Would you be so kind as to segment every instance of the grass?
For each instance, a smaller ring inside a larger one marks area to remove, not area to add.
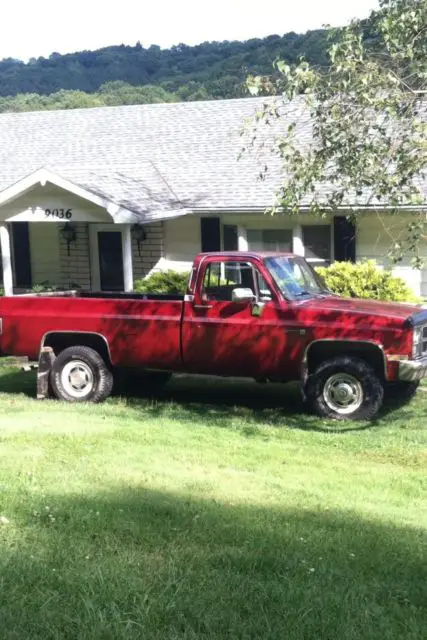
[[[427,429],[427,393],[423,392],[406,408],[385,413],[375,424],[350,424],[343,428],[303,412],[297,393],[290,387],[178,379],[155,397],[118,396],[101,406],[74,406],[33,400],[34,376],[6,369],[0,375],[0,514],[10,522],[0,525],[0,636],[2,640],[231,639],[352,640],[425,639],[427,626]]]

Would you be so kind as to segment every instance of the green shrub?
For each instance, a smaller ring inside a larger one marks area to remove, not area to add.
[[[329,290],[344,297],[365,298],[386,301],[405,302],[416,303],[421,301],[406,284],[403,279],[392,275],[390,271],[380,269],[372,259],[355,264],[348,262],[336,262],[328,267],[317,267],[316,271],[324,280]]]
[[[147,293],[170,294],[183,294],[186,292],[190,275],[189,272],[177,272],[172,270],[168,270],[163,272],[155,272],[144,279],[136,280],[134,283],[134,289],[136,292]]]
[[[43,281],[43,282],[33,285],[29,292],[30,293],[38,293],[57,292],[80,289],[81,288],[78,284],[72,283],[68,285],[52,285],[47,281]]]

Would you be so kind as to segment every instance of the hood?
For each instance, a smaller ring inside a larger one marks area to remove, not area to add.
[[[305,299],[300,306],[309,306],[310,309],[322,311],[355,314],[360,314],[381,317],[385,317],[399,321],[403,321],[408,320],[415,315],[422,314],[423,310],[420,305],[412,304],[379,301],[367,299],[346,298],[331,296]]]

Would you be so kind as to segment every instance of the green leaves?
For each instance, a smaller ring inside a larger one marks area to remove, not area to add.
[[[276,62],[275,68],[280,75],[273,80],[263,77],[256,80],[258,93],[278,94],[276,112],[280,118],[280,105],[298,97],[311,117],[313,144],[303,147],[298,134],[298,122],[286,123],[284,131],[274,143],[272,150],[281,160],[282,181],[272,210],[297,213],[303,203],[315,214],[333,211],[344,204],[352,210],[387,206],[391,215],[403,207],[426,204],[419,187],[421,178],[427,167],[427,11],[427,0],[382,0],[379,11],[372,13],[368,21],[355,21],[345,28],[331,33],[328,70],[313,67],[304,60],[292,68],[284,62]],[[410,252],[416,264],[421,264],[419,241],[426,233],[422,227],[417,235],[407,230],[412,240],[406,243],[392,241],[394,260],[402,259],[404,250]],[[270,121],[267,107],[259,121]]]
[[[153,273],[144,279],[134,281],[134,291],[141,293],[175,294],[184,294],[187,288],[190,274],[189,272],[179,272],[172,270],[168,270]]]
[[[368,260],[357,264],[346,262],[337,262],[328,267],[319,267],[315,269],[325,281],[329,289],[333,292],[345,297],[350,297],[388,301],[416,303],[420,301],[401,278],[393,276],[390,271],[379,268],[373,260]]]

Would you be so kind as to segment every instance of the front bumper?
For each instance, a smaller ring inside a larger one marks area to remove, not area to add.
[[[398,376],[399,380],[407,382],[419,382],[422,378],[427,377],[427,356],[418,360],[399,361],[399,369]]]

